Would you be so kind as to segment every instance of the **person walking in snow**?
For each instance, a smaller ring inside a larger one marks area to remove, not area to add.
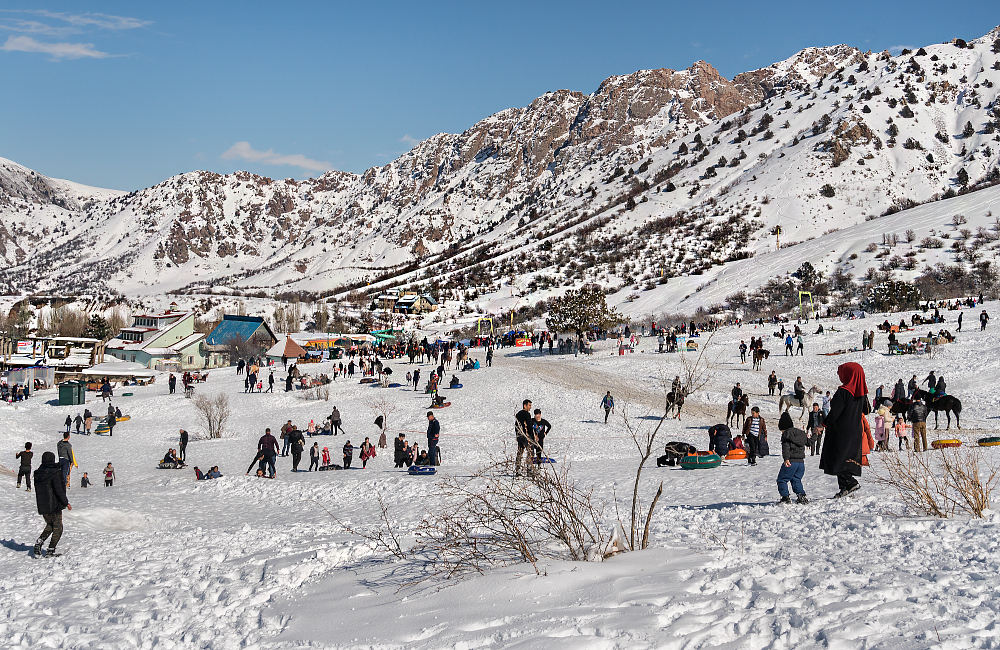
[[[314,445],[310,449],[310,463],[308,471],[311,472],[315,469],[319,471],[320,450],[318,446],[318,442],[314,442]]]
[[[69,440],[70,434],[65,432],[62,440],[57,443],[57,450],[59,463],[62,473],[64,483],[68,486],[72,467],[76,466],[75,457],[72,449],[72,445]]]
[[[770,396],[774,396],[776,387],[778,383],[778,379],[776,375],[776,372],[772,370],[767,380],[768,392]]]
[[[341,413],[335,405],[330,416],[331,426],[331,430],[335,436],[338,431],[346,434],[346,432],[342,427],[342,418]]]
[[[783,462],[777,477],[777,486],[781,504],[791,503],[788,487],[790,481],[792,490],[797,496],[797,503],[802,504],[808,503],[802,480],[805,470],[805,449],[807,442],[807,435],[801,430],[794,427],[791,417],[787,412],[783,412],[779,420],[778,427],[781,432],[781,442]]]
[[[60,465],[56,463],[56,457],[51,451],[43,452],[41,465],[34,473],[36,504],[37,510],[45,522],[45,526],[34,545],[33,550],[35,557],[40,557],[44,540],[49,539],[47,556],[51,557],[57,555],[56,549],[63,533],[62,509],[73,510],[66,493],[66,485]]]
[[[981,325],[981,331],[985,330],[989,320],[989,316],[986,311],[987,310],[982,310],[981,314],[980,314],[979,318]]]
[[[793,356],[793,348],[794,340],[791,333],[787,333],[785,340],[785,356]]]
[[[31,491],[31,463],[33,455],[31,442],[25,442],[24,450],[20,451],[15,454],[15,458],[19,461],[19,469],[16,482],[16,487],[20,489],[22,477],[26,480],[26,491]]]
[[[343,454],[343,465],[344,469],[350,469],[353,456],[353,450],[354,448],[351,444],[350,440],[347,440],[342,450]]]
[[[369,437],[365,437],[364,441],[360,447],[360,458],[362,462],[362,468],[365,469],[368,460],[376,456],[376,452],[374,446],[370,443]]]
[[[747,353],[748,347],[744,340],[741,340],[739,347],[739,349],[741,360],[741,365],[745,364],[746,360]]]
[[[814,403],[812,409],[809,413],[807,424],[807,432],[809,436],[810,455],[815,455],[820,452],[825,424],[825,414],[821,411],[818,403]]]
[[[270,393],[274,393],[274,385],[275,381],[274,374],[273,370],[270,370],[268,377],[268,388],[266,392]]]
[[[179,460],[184,461],[186,460],[186,449],[189,439],[189,435],[187,431],[181,428],[179,431],[179,449],[178,447]]]
[[[957,323],[957,332],[961,332],[964,312],[960,312],[958,316]]]
[[[610,413],[614,410],[614,399],[609,391],[607,391],[606,395],[602,398],[601,405],[605,412],[604,423],[607,424]]]
[[[72,420],[71,416],[67,415],[64,423],[65,425],[65,433],[68,433],[67,434],[71,432]]]
[[[804,356],[804,340],[802,334],[799,334],[797,337],[796,355],[800,355]]]
[[[116,477],[114,469],[110,461],[103,470],[104,474],[105,487],[109,487],[113,486],[114,481]]]
[[[826,434],[821,453],[820,467],[826,474],[837,476],[839,489],[835,497],[841,498],[860,489],[860,485],[855,477],[860,476],[867,452],[874,446],[870,430],[866,437],[863,432],[869,428],[863,425],[862,420],[871,411],[864,371],[860,364],[849,362],[838,367],[838,375],[842,384],[833,395],[830,411],[826,420]]]
[[[79,412],[74,419],[75,430],[76,434],[80,435],[83,425],[84,421]]]
[[[259,469],[263,471],[267,469],[271,478],[275,477],[276,471],[275,461],[279,451],[278,441],[272,434],[270,428],[265,428],[265,434],[258,440],[258,459],[260,462]]]

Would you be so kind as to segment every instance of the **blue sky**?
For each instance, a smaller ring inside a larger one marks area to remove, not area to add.
[[[329,168],[359,171],[395,158],[415,141],[442,131],[459,132],[485,116],[511,106],[524,105],[547,90],[566,88],[590,92],[607,76],[656,67],[684,68],[697,59],[707,60],[727,76],[768,65],[808,46],[845,43],[873,51],[979,36],[1000,23],[996,1],[824,2],[517,2],[502,2],[118,2],[2,4],[0,25],[0,154],[49,175],[105,187],[136,190],[190,169],[249,170],[278,178],[314,176]]]

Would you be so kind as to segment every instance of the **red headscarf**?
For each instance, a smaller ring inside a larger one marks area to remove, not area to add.
[[[864,371],[861,365],[855,362],[848,362],[839,366],[838,371],[838,375],[842,383],[842,387],[856,397],[866,396],[868,393]]]

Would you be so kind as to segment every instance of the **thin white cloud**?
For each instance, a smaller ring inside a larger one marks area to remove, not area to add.
[[[238,141],[221,154],[221,158],[227,160],[243,160],[251,162],[273,165],[280,165],[297,167],[309,171],[327,171],[334,168],[332,163],[309,158],[301,154],[279,154],[270,149],[265,151],[254,149],[248,141]]]
[[[86,58],[107,58],[114,55],[98,49],[91,43],[75,42],[48,42],[36,40],[33,36],[43,36],[53,38],[64,38],[83,33],[102,31],[120,31],[140,28],[153,24],[149,21],[136,18],[99,13],[72,13],[52,11],[43,9],[0,9],[0,32],[10,32],[16,35],[9,37],[4,45],[0,47],[0,51],[48,54],[53,61]]]
[[[97,13],[72,14],[63,12],[56,12],[45,10],[33,10],[28,13],[64,22],[79,27],[92,27],[110,30],[124,30],[140,28],[152,24],[150,21],[129,17]]]
[[[4,29],[26,33],[42,33],[53,34],[78,33],[87,29],[100,29],[117,31],[141,28],[150,25],[151,21],[131,17],[89,12],[77,14],[40,9],[28,10],[7,9],[0,12],[16,17],[0,26]],[[24,18],[27,16],[49,20],[49,22]]]
[[[408,134],[404,134],[398,141],[412,147],[416,145],[421,141],[419,139],[412,136]]]
[[[910,50],[917,49],[910,45],[894,45],[887,48],[888,52],[893,56],[898,56],[905,48]]]
[[[106,58],[112,56],[111,54],[98,50],[90,43],[78,43],[60,42],[56,43],[46,42],[41,42],[29,36],[10,36],[4,44],[0,50],[10,52],[40,53],[49,55],[54,60],[89,58]]]

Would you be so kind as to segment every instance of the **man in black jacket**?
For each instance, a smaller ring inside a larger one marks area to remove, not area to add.
[[[515,435],[517,446],[517,451],[515,463],[515,476],[519,471],[523,455],[527,452],[529,464],[531,462],[532,454],[531,423],[532,419],[531,408],[532,404],[531,400],[525,399],[522,405],[522,409],[515,414]]]
[[[426,415],[428,421],[428,425],[426,433],[427,437],[428,453],[429,461],[430,465],[439,465],[438,445],[440,434],[440,423],[436,419],[432,411],[428,411]]]
[[[56,462],[55,453],[47,451],[43,453],[41,466],[34,472],[37,511],[44,519],[46,525],[36,542],[33,550],[36,557],[41,556],[41,550],[44,542],[51,535],[47,556],[56,556],[56,547],[63,533],[62,514],[63,509],[73,510],[67,499],[64,481],[60,465]]]
[[[788,483],[791,482],[793,491],[798,495],[797,503],[804,504],[808,502],[801,480],[804,475],[805,467],[804,461],[807,438],[805,432],[794,427],[790,415],[786,412],[781,415],[778,426],[781,433],[781,441],[783,462],[777,477],[777,486],[781,498],[779,503],[784,504],[791,503],[788,487]]]
[[[396,468],[402,468],[405,460],[405,434],[400,432],[396,439],[394,439],[394,462]]]
[[[17,488],[20,488],[22,476],[26,481],[26,491],[31,491],[31,464],[33,453],[31,450],[32,442],[26,442],[24,450],[17,453],[15,456],[20,461],[19,470],[17,477]]]
[[[189,435],[187,431],[183,429],[179,429],[179,458],[182,462],[186,460],[186,447],[188,443],[189,439]]]
[[[811,411],[809,412],[807,426],[810,455],[816,455],[822,448],[822,438],[825,425],[825,417],[818,403],[814,403]]]
[[[305,444],[305,439],[301,431],[293,428],[287,435],[286,440],[290,440],[293,467],[292,471],[297,472],[299,464],[301,460]]]

